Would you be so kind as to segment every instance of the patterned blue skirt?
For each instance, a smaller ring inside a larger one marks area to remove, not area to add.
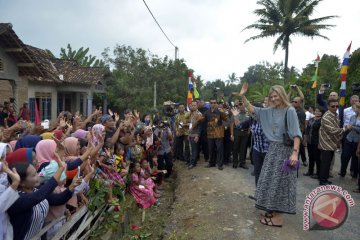
[[[267,212],[277,212],[291,214],[296,214],[296,191],[297,171],[295,170],[288,173],[282,170],[282,165],[284,160],[288,159],[292,153],[292,147],[286,146],[279,142],[271,142],[267,154],[266,154],[259,178],[255,195],[256,199],[256,207]]]

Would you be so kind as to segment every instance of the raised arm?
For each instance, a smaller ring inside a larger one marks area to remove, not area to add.
[[[248,83],[244,83],[242,86],[241,90],[240,91],[239,95],[242,99],[242,101],[246,109],[252,114],[256,111],[255,110],[254,106],[250,104],[250,103],[245,96],[246,92],[247,94],[248,88]]]

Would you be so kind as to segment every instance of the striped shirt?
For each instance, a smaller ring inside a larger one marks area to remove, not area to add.
[[[257,151],[261,153],[266,153],[268,150],[269,146],[269,142],[264,134],[260,123],[255,120],[253,120],[253,122],[251,126],[251,130],[253,138],[253,148]]]
[[[33,238],[42,228],[44,224],[44,222],[49,210],[49,202],[45,199],[33,207],[32,211],[33,210],[31,218],[31,225],[24,239],[26,240],[29,239]],[[34,190],[37,191],[37,189]]]
[[[329,111],[327,111],[322,118],[321,122],[321,126],[319,132],[319,148],[322,150],[334,151],[336,150],[341,138],[344,131],[343,129],[338,126],[340,126],[339,118],[338,120],[337,114],[335,114]]]

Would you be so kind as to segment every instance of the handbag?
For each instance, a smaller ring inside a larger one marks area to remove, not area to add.
[[[287,113],[289,108],[287,108],[285,116],[285,133],[283,135],[283,144],[286,146],[293,146],[294,142],[292,138],[290,137],[288,133],[287,118]]]
[[[282,166],[282,170],[285,172],[289,173],[294,170],[298,169],[299,165],[299,161],[296,162],[296,164],[292,166],[290,165],[291,161],[290,159],[286,159],[286,161],[285,159]]]

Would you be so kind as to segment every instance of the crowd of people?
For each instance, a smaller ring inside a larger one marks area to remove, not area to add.
[[[354,179],[358,179],[358,188],[352,191],[359,193],[360,183],[358,157],[360,153],[360,106],[358,94],[350,97],[350,106],[344,109],[343,115],[339,115],[338,93],[330,92],[328,100],[324,100],[325,85],[321,85],[317,98],[317,107],[306,105],[304,95],[298,86],[292,84],[287,94],[282,86],[272,86],[269,93],[262,103],[250,102],[245,97],[249,85],[244,84],[240,93],[233,93],[226,102],[223,98],[215,97],[209,101],[208,107],[202,99],[194,100],[189,106],[190,111],[186,113],[184,104],[179,106],[179,112],[175,117],[175,139],[176,145],[174,150],[175,158],[186,162],[188,169],[194,168],[199,160],[199,153],[202,152],[208,168],[215,167],[222,171],[224,165],[232,164],[232,168],[239,168],[248,169],[246,162],[247,151],[254,168],[252,174],[255,178],[256,191],[255,196],[249,196],[257,201],[255,206],[265,212],[260,222],[266,225],[281,227],[283,223],[283,213],[296,214],[296,180],[298,176],[297,169],[301,160],[303,167],[308,167],[308,171],[302,175],[318,179],[320,185],[333,184],[329,180],[333,175],[334,153],[341,148],[341,168],[338,174],[344,179],[350,159],[350,176]],[[233,101],[234,96],[239,98]]]
[[[202,152],[207,168],[217,167],[221,171],[226,164],[236,168],[249,169],[246,160],[249,150],[251,162],[254,166],[252,174],[255,178],[256,191],[253,198],[256,202],[255,206],[265,212],[259,221],[265,225],[280,227],[284,224],[283,214],[296,214],[296,184],[298,173],[299,159],[308,170],[304,175],[318,180],[320,185],[332,184],[329,179],[333,174],[334,153],[341,147],[341,166],[339,177],[345,177],[350,159],[350,173],[352,178],[358,178],[358,187],[354,192],[360,192],[360,179],[358,157],[360,150],[360,109],[359,96],[353,95],[350,101],[350,106],[344,110],[343,119],[339,119],[337,92],[331,92],[326,102],[323,95],[326,89],[322,84],[319,92],[316,107],[305,105],[305,98],[298,86],[293,85],[287,94],[283,87],[277,85],[270,88],[269,94],[262,103],[250,102],[245,96],[248,90],[248,85],[244,83],[239,93],[233,93],[227,101],[216,96],[206,102],[202,99],[196,99],[187,105],[165,102],[163,111],[154,110],[149,114],[140,115],[137,111],[125,110],[123,116],[109,110],[105,113],[100,107],[87,117],[82,117],[79,113],[61,112],[50,127],[36,126],[30,122],[30,112],[25,102],[18,115],[10,102],[0,106],[0,223],[0,239],[31,239],[46,225],[55,219],[73,214],[83,205],[88,205],[90,182],[95,180],[108,189],[106,196],[107,203],[117,205],[119,201],[115,188],[129,192],[140,208],[148,208],[159,203],[163,181],[172,175],[173,161],[182,161],[187,164],[189,171],[197,166]],[[59,230],[66,220],[64,220],[50,228],[43,238],[51,238]]]
[[[111,111],[103,113],[101,109],[97,109],[87,118],[82,117],[79,113],[61,112],[52,126],[47,127],[43,125],[36,126],[21,116],[10,126],[7,108],[12,108],[10,103],[3,108],[1,113],[5,116],[0,128],[0,155],[1,159],[0,168],[0,239],[32,239],[42,228],[56,219],[64,219],[49,229],[42,239],[51,239],[70,216],[77,212],[82,206],[91,204],[90,193],[91,181],[97,182],[98,187],[107,189],[104,201],[109,204],[118,206],[120,202],[120,197],[127,192],[131,194],[140,208],[148,208],[159,203],[161,195],[159,189],[161,185],[172,173],[172,150],[173,134],[170,124],[158,114],[146,114],[142,119],[137,111],[126,110],[122,119],[118,114]]]

